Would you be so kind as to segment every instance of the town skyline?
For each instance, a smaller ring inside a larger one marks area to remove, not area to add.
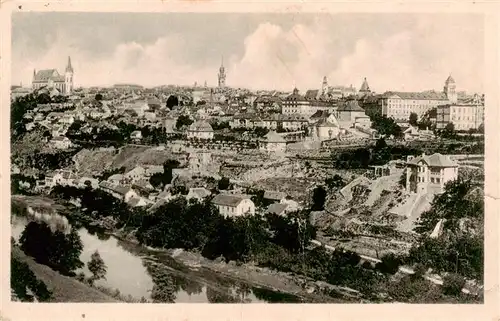
[[[12,56],[12,85],[31,83],[33,70],[53,68],[62,71],[70,55],[75,69],[75,87],[110,86],[117,83],[132,83],[150,87],[173,84],[189,86],[196,82],[200,85],[217,86],[217,73],[223,56],[227,76],[226,83],[228,87],[290,91],[296,86],[300,90],[319,89],[325,75],[330,86],[354,86],[358,90],[365,76],[374,92],[442,90],[444,80],[451,74],[457,82],[457,91],[483,92],[483,62],[484,48],[482,19],[472,14],[434,15],[396,14],[277,15],[265,14],[190,14],[191,20],[181,19],[188,14],[115,14],[106,16],[96,13],[24,13],[13,15]],[[99,24],[99,34],[87,29],[88,24]],[[39,30],[43,30],[47,36],[39,38]],[[236,25],[230,31],[225,24]],[[217,38],[225,41],[212,41]]]

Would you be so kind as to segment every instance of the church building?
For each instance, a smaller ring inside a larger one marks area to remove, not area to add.
[[[73,89],[73,76],[74,72],[73,68],[71,64],[71,59],[69,56],[64,75],[60,74],[56,69],[52,69],[40,70],[38,72],[34,69],[33,75],[32,86],[33,90],[37,90],[45,87],[50,88],[55,88],[64,95],[68,95],[72,93]]]

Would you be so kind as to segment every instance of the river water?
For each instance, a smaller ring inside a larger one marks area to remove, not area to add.
[[[243,284],[238,284],[234,281],[223,278],[210,271],[197,271],[175,262],[164,254],[155,253],[145,248],[122,241],[112,236],[107,236],[92,234],[85,228],[79,228],[78,233],[83,244],[83,250],[79,259],[86,264],[90,260],[91,254],[98,250],[107,267],[106,280],[97,280],[96,284],[115,290],[119,290],[122,295],[129,295],[138,300],[143,297],[151,301],[151,291],[155,284],[151,275],[147,268],[148,263],[154,262],[156,269],[161,269],[163,273],[167,273],[173,281],[173,301],[181,303],[238,302],[250,303],[283,302],[300,302],[300,299],[294,296],[253,287]],[[11,233],[15,240],[19,241],[20,236],[30,219],[23,216],[12,215],[11,224]],[[88,276],[92,275],[86,266],[76,273],[83,272]]]

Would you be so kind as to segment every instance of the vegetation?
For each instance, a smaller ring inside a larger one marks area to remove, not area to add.
[[[161,173],[156,173],[151,176],[149,180],[150,183],[154,188],[163,189],[165,185],[169,184],[172,182],[173,176],[172,171],[180,165],[179,161],[168,159],[163,165],[163,172]]]
[[[107,273],[107,268],[98,251],[97,250],[91,255],[91,259],[88,263],[87,261],[87,266],[89,270],[92,274],[91,281],[91,283],[95,283],[93,282],[100,279],[105,279],[106,271]]]
[[[225,177],[223,177],[219,180],[218,185],[218,189],[221,190],[225,190],[229,189],[230,185],[230,181],[229,178]]]
[[[181,128],[190,126],[194,121],[188,116],[184,115],[181,115],[177,118],[175,126],[177,129],[181,129]]]
[[[411,114],[410,112],[409,120],[409,124],[413,126],[417,126],[418,124],[418,116],[417,114],[412,112]]]
[[[79,258],[83,248],[82,243],[75,228],[67,235],[60,231],[52,232],[50,228],[47,224],[43,223],[30,222],[26,227],[21,236],[20,241],[20,246],[22,251],[31,256],[39,263],[49,266],[65,275],[74,275],[74,271],[84,265]]]
[[[44,282],[38,280],[27,264],[18,260],[15,258],[11,257],[11,275],[10,277],[11,289],[19,300],[25,302],[33,302],[35,299],[39,302],[50,301],[52,294],[48,289]]]
[[[408,259],[411,263],[419,262],[439,272],[453,272],[464,277],[482,280],[484,274],[483,267],[484,247],[483,243],[484,201],[482,194],[477,192],[469,181],[459,179],[446,184],[444,193],[435,197],[431,205],[431,209],[423,213],[415,229],[422,237],[418,244],[411,249]],[[432,238],[428,236],[441,219],[444,223],[442,232],[438,237]]]
[[[313,191],[312,202],[312,208],[310,208],[314,211],[320,211],[324,210],[324,206],[326,199],[326,195],[327,195],[326,191],[323,186],[317,186]]]
[[[387,145],[384,138],[379,138],[374,146],[365,148],[365,147],[348,150],[336,154],[332,153],[332,159],[335,167],[341,169],[366,169],[373,165],[382,165],[392,160],[403,159],[410,155],[421,155],[421,150],[400,145]]]
[[[376,130],[380,135],[390,137],[388,136],[392,136],[395,138],[401,138],[403,134],[401,129],[392,118],[389,118],[385,116],[379,115],[373,115],[371,118],[372,124],[372,128]]]

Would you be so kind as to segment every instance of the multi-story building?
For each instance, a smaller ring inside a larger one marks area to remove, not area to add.
[[[437,129],[444,129],[448,123],[452,123],[455,130],[462,130],[477,129],[482,125],[484,125],[484,104],[477,94],[471,101],[466,101],[454,104],[441,105],[437,107],[436,126]]]
[[[411,113],[416,113],[418,117],[423,116],[427,111],[440,105],[453,104],[457,102],[457,96],[455,82],[453,78],[450,75],[446,80],[443,92],[428,91],[424,92],[387,92],[381,96],[380,100],[381,106],[381,111],[382,115],[398,120],[408,120]]]
[[[289,130],[296,131],[301,130],[308,125],[308,120],[306,117],[299,114],[285,115],[280,114],[262,115],[262,116],[255,114],[247,113],[249,114],[243,114],[235,115],[229,124],[231,128],[245,128],[252,129],[258,127],[263,127],[271,130],[275,130],[280,127],[284,129]]]
[[[199,139],[213,139],[214,135],[214,132],[212,127],[207,121],[203,120],[199,120],[191,124],[187,131],[187,135],[188,139],[196,138]]]
[[[56,69],[39,70],[38,72],[34,69],[33,74],[32,86],[33,90],[37,90],[45,87],[48,88],[55,88],[60,92],[66,95],[70,95],[73,90],[73,79],[74,71],[72,66],[70,57],[68,57],[68,61],[64,75],[60,74]]]
[[[335,105],[331,102],[322,98],[319,90],[311,90],[307,92],[305,96],[299,94],[298,88],[294,88],[293,93],[285,98],[282,104],[282,114],[287,115],[297,114],[302,115],[308,117],[314,114],[319,110],[324,110],[332,112],[335,110]]]
[[[417,157],[408,156],[407,162],[406,179],[406,190],[411,193],[417,193],[421,194],[426,193],[438,194],[443,192],[446,183],[457,179],[458,175],[458,164],[453,161],[447,156],[437,153],[436,153],[429,156],[424,154]]]

